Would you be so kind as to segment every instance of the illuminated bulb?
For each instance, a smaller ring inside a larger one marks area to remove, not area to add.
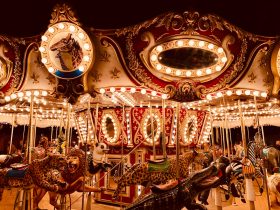
[[[131,88],[130,91],[131,93],[135,93],[136,92],[136,88]]]
[[[174,73],[178,76],[182,75],[181,74],[181,71],[180,70],[176,70],[176,73]]]
[[[144,89],[142,89],[141,92],[141,94],[146,94],[146,90]]]
[[[47,91],[42,91],[42,96],[47,96],[48,92],[47,94]]]
[[[85,67],[81,65],[80,67],[79,65],[79,71],[83,72],[85,69]]]
[[[222,69],[221,66],[217,65],[215,69],[217,70],[215,71],[220,71]]]
[[[61,29],[63,29],[65,27],[63,23],[59,23],[58,27]]]
[[[11,100],[10,96],[5,96],[4,100],[5,98],[5,102],[6,100],[7,102]]]
[[[222,97],[224,95],[220,92],[218,92],[217,95],[217,97]]]
[[[152,91],[151,94],[152,96],[156,96],[157,92],[156,94],[156,91]]]
[[[34,93],[35,96],[39,96],[39,91],[37,90],[35,90]]]
[[[41,61],[44,65],[45,64],[47,63],[47,59],[46,58],[42,58]]]
[[[209,100],[212,100],[212,98],[211,94],[209,94],[205,97]]]
[[[75,26],[71,25],[70,24],[69,29],[72,33],[73,32],[76,30]]]
[[[81,31],[78,35],[78,36],[80,39],[84,39],[85,36]]]
[[[234,93],[230,90],[229,90],[225,92],[227,93],[226,94],[229,96],[230,96]]]
[[[47,41],[48,40],[47,36],[43,35],[41,38],[42,41]]]
[[[253,92],[254,96],[259,96],[259,91],[255,91]]]
[[[208,49],[213,49],[214,47],[214,45],[213,44],[209,44],[208,47]]]
[[[54,33],[54,31],[55,31],[53,27],[49,27],[51,28],[48,28],[48,30],[50,33]]]
[[[188,42],[189,46],[193,46],[194,44],[194,40],[191,40]]]
[[[17,96],[17,95],[13,93],[11,96],[11,99],[15,99]]]
[[[88,62],[90,59],[91,58],[87,55],[86,54],[83,58],[84,61]]]
[[[156,50],[159,52],[161,52],[163,49],[164,48],[160,45],[156,47]]]
[[[184,44],[182,40],[180,40],[177,42],[177,46],[181,47],[182,45],[183,47],[183,43]]]
[[[45,52],[45,48],[43,47],[39,47],[39,51],[41,52]]]
[[[54,72],[54,68],[53,67],[49,67],[48,70],[51,74],[52,73]]]
[[[207,68],[206,71],[207,74],[211,74],[212,72],[213,71],[209,68]]]
[[[162,94],[162,99],[167,99],[167,94]]]
[[[227,61],[227,57],[224,57],[220,60],[224,63]]]
[[[157,64],[156,67],[157,70],[161,70],[162,69],[162,65],[161,64]]]
[[[26,96],[31,96],[31,92],[30,91],[26,91]]]
[[[245,95],[250,95],[250,90],[246,90],[245,93]]]
[[[237,95],[241,95],[242,94],[242,90],[237,90],[236,93]]]
[[[170,68],[166,68],[165,72],[166,70],[166,73],[170,74],[172,70]]]
[[[152,62],[153,61],[156,61],[157,59],[157,55],[153,54],[151,57]]]
[[[199,41],[199,45],[198,43],[199,47],[203,47],[205,44],[205,42],[203,41]]]
[[[202,71],[201,70],[197,70],[196,72],[197,76],[201,76],[202,75]]]
[[[24,96],[23,92],[19,92],[18,95],[18,97],[23,97]]]
[[[261,95],[263,97],[267,97],[267,93],[266,92],[262,92]]]
[[[84,49],[87,50],[89,50],[90,47],[88,43],[85,43],[84,45]]]
[[[121,89],[121,92],[125,92],[126,90],[126,88],[125,87],[121,87],[120,91]]]
[[[217,51],[219,52],[217,53],[223,53],[223,48],[219,47]]]
[[[192,75],[192,72],[191,71],[187,71],[186,73],[186,77],[187,75],[188,77]]]

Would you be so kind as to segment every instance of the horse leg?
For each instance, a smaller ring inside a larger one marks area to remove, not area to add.
[[[39,208],[39,204],[40,202],[47,192],[48,191],[42,188],[36,187],[34,189],[34,198],[33,202],[34,208],[35,209]]]
[[[238,182],[236,185],[236,188],[238,192],[242,202],[245,203],[246,203],[246,201],[243,194],[242,189],[242,184]]]
[[[54,206],[54,208],[59,210],[60,208],[60,206],[57,202],[57,200],[58,194],[54,192],[48,192],[49,194],[49,203]]]

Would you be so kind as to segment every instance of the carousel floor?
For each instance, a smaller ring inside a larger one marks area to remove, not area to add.
[[[13,190],[5,190],[4,192],[2,201],[0,203],[0,210],[13,210],[14,208],[14,201],[16,196],[17,190],[15,189],[11,189]],[[249,203],[243,204],[240,200],[239,198],[235,199],[237,205],[232,205],[232,199],[231,197],[228,201],[224,200],[223,200],[222,204],[224,210],[249,210]],[[264,192],[262,196],[256,196],[255,207],[256,210],[268,210],[268,207],[266,199],[266,192],[265,194]],[[81,210],[82,208],[82,202],[81,193],[74,193],[71,195],[72,205],[72,210]],[[101,204],[96,202],[92,202],[91,209],[94,210],[121,210],[121,208],[116,206]],[[39,205],[41,209],[46,210],[53,210],[53,208],[49,203],[48,199],[49,199],[47,194],[40,203]],[[214,210],[218,209],[214,206],[214,194],[215,193],[211,192],[208,201],[209,201],[209,205],[207,206],[208,210]],[[276,207],[272,207],[271,210],[280,210],[280,206]],[[84,208],[85,210],[86,208],[86,203],[85,201]]]

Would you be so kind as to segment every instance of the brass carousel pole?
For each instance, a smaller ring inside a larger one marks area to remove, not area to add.
[[[154,120],[152,106],[151,101],[151,99],[149,104],[150,106],[150,113],[151,129],[151,137],[153,145],[153,160],[156,160],[156,149],[155,145],[154,132]]]
[[[15,120],[15,114],[12,114],[12,121],[11,126],[12,124],[11,132],[10,141],[9,150],[9,154],[11,154],[11,152],[13,141],[14,126]]]
[[[165,106],[165,99],[162,99],[162,131],[161,129],[162,133],[162,142],[163,158],[166,159],[167,157],[166,146],[166,142],[165,127],[165,109],[166,111]]]
[[[180,153],[178,133],[179,131],[179,125],[180,109],[180,104],[178,101],[176,108],[176,117],[177,121],[176,124],[177,122],[176,127],[176,161],[177,173],[176,177],[178,180],[179,176],[179,153]]]
[[[31,152],[35,145],[34,134],[33,122],[34,112],[34,96],[35,95],[31,94],[30,99],[30,115],[29,122],[28,139],[27,137],[28,143],[27,141],[28,149],[28,164],[30,164],[32,160],[31,159]],[[24,203],[23,205],[26,210],[32,210],[33,208],[33,188],[30,188],[29,190],[28,188],[24,199]]]
[[[87,103],[88,101],[87,116],[87,133],[86,137],[85,150],[85,161],[87,164],[87,146],[89,138],[89,123],[90,119],[89,119],[91,115],[90,112],[90,98],[88,98]],[[86,179],[85,174],[86,176],[86,170],[87,170],[85,166],[84,173],[83,186],[82,201],[82,210],[84,210],[84,206],[85,192],[85,185]]]
[[[66,138],[66,143],[65,147],[66,155],[68,154],[68,150],[70,146],[70,122],[71,108],[71,104],[69,103],[67,103],[67,113],[66,128],[65,134]]]
[[[267,176],[267,168],[264,168],[262,165],[262,167],[264,174],[264,181],[266,192],[266,196],[267,200],[268,210],[272,209],[271,208],[270,203],[270,198],[268,189]],[[264,138],[264,134],[263,125],[262,127],[259,122],[258,112],[257,103],[256,96],[254,96],[254,101],[256,113],[257,122],[258,130],[259,133],[259,127],[261,126],[261,129],[262,134],[261,136],[263,141],[263,145],[266,146],[265,140]]]
[[[255,199],[255,195],[254,188],[252,180],[252,178],[245,175],[245,179],[247,194],[247,199],[249,200],[250,210],[255,210],[255,202],[254,204]],[[239,114],[240,115],[242,140],[245,156],[246,158],[248,153],[246,143],[246,133],[245,129],[243,116],[242,112],[242,108],[240,102],[240,100],[238,100]]]

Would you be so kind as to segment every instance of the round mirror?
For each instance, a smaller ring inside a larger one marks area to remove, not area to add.
[[[184,48],[176,48],[164,51],[159,54],[158,57],[159,62],[164,65],[172,68],[183,69],[199,69],[208,67],[213,65],[217,63],[218,59],[218,56],[214,53],[210,51],[202,49],[196,48],[186,47],[182,47]]]

